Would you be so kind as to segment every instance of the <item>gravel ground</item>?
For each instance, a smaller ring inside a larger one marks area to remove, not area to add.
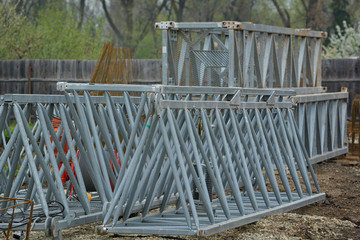
[[[332,218],[320,216],[302,215],[294,213],[285,213],[280,215],[267,217],[255,223],[234,229],[209,237],[204,237],[201,239],[246,239],[250,240],[265,239],[291,239],[295,240],[306,239],[359,239],[359,235],[354,235],[360,233],[359,228],[356,224],[348,220],[341,220],[336,218]],[[76,240],[87,239],[99,240],[112,239],[124,239],[128,240],[133,239],[139,239],[143,240],[148,239],[198,239],[198,237],[180,237],[158,236],[124,235],[113,234],[103,235],[98,235],[94,233],[94,227],[98,224],[93,224],[86,226],[82,226],[71,229],[63,230],[63,238]],[[32,232],[31,239],[52,239],[50,238],[46,238],[43,233],[38,233]]]
[[[255,223],[240,227],[212,236],[202,239],[355,239],[360,239],[360,161],[358,157],[342,158],[329,160],[313,166],[320,184],[322,192],[327,194],[326,200],[298,209],[292,212],[274,216],[266,217]],[[187,237],[124,235],[111,234],[105,235],[96,235],[94,232],[95,226],[101,223],[95,223],[89,225],[63,230],[63,239],[102,239],[192,239],[199,239],[196,237]],[[31,232],[31,239],[47,239],[42,232]],[[0,234],[0,239],[4,236]]]

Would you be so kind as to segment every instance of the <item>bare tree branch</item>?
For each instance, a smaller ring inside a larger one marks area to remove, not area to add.
[[[114,32],[119,40],[122,41],[123,41],[124,37],[123,36],[118,29],[114,23],[107,9],[106,3],[105,0],[101,0],[101,1],[105,15],[106,19],[107,19],[109,24],[111,28]]]
[[[157,8],[156,9],[151,15],[150,13],[148,20],[145,25],[139,37],[136,41],[136,45],[145,37],[147,33],[150,26],[152,26],[155,20],[158,15],[166,5],[167,1],[168,0],[163,0],[161,5]]]
[[[301,2],[305,10],[306,11],[310,10],[308,9],[309,7],[305,2],[304,0],[301,0]]]
[[[285,9],[280,7],[280,6],[277,0],[272,0],[272,1],[276,8],[285,27],[290,27],[290,17],[289,12]]]
[[[180,0],[176,1],[178,2],[178,7],[177,5],[175,1],[176,0],[171,0],[171,7],[174,11],[176,19],[176,21],[178,21],[179,22],[183,20],[183,15],[185,7],[186,1],[187,0]]]

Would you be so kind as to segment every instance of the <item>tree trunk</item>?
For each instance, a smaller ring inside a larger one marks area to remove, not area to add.
[[[122,35],[114,23],[107,9],[107,8],[105,0],[101,0],[101,1],[105,15],[106,18],[111,28],[114,32],[117,37],[120,41],[123,41],[123,37]]]
[[[85,5],[85,0],[80,0],[80,8],[79,10],[80,14],[79,18],[78,29],[81,29],[83,24],[84,17]]]
[[[286,27],[290,27],[291,25],[289,12],[285,8],[281,8],[277,0],[272,0],[272,1],[275,6],[283,24]]]

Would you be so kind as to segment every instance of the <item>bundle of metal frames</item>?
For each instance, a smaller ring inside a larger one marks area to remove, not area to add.
[[[44,217],[34,224],[33,230],[44,230],[55,238],[61,237],[61,229],[100,220],[103,216],[104,225],[98,231],[118,232],[176,234],[211,234],[256,220],[265,215],[292,209],[325,198],[320,190],[296,125],[289,96],[294,95],[293,91],[203,87],[107,85],[59,84],[59,88],[71,92],[61,96],[11,95],[3,97],[0,113],[3,152],[0,158],[1,195],[8,197],[21,197],[35,201],[34,214],[41,212]],[[112,97],[107,93],[102,97],[93,97],[87,91],[118,91],[123,97]],[[63,207],[63,211],[55,216],[49,210],[48,203],[51,199]],[[56,132],[51,121],[54,116],[60,118],[61,122]],[[16,123],[12,133],[9,129],[8,122],[12,114]],[[28,123],[33,109],[37,120],[33,126]],[[140,210],[143,217],[133,219],[131,214]],[[61,179],[66,170],[69,178],[64,186]],[[149,209],[160,207],[156,215],[149,214]],[[79,96],[77,91],[85,91],[83,96]],[[113,225],[106,225],[113,218]],[[120,216],[125,222],[117,222]]]
[[[139,141],[135,148],[133,157],[125,159],[115,185],[113,199],[104,209],[104,225],[97,228],[99,232],[164,234],[174,235],[208,235],[257,220],[263,216],[296,208],[323,199],[324,195],[320,191],[314,172],[297,128],[292,110],[293,104],[290,97],[296,92],[287,90],[269,90],[205,87],[153,86],[149,95],[150,107],[145,117],[136,116],[141,131],[138,132]],[[62,84],[64,90],[94,90],[102,87],[115,91],[123,86]],[[132,210],[136,203],[142,203],[144,207],[139,217],[131,217]],[[161,207],[149,214],[149,208],[155,200],[161,199]],[[169,202],[170,196],[176,197],[176,204]]]

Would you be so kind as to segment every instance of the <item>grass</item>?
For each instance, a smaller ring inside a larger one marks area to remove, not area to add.
[[[15,121],[13,121],[8,124],[11,134],[12,134],[17,124]],[[7,129],[5,128],[4,130],[4,134],[6,138],[9,138],[10,136],[10,134],[9,134]],[[31,122],[29,122],[30,129],[34,129],[33,128],[35,124],[36,123]]]

